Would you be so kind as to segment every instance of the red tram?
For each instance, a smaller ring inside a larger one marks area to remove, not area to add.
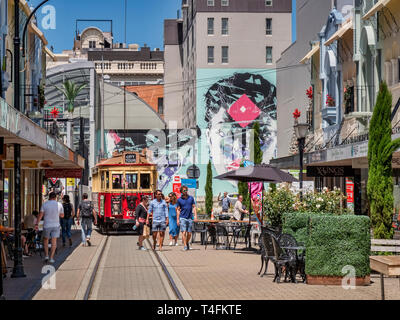
[[[112,158],[104,160],[97,164],[92,173],[92,199],[98,214],[98,225],[102,233],[108,233],[112,232],[123,233],[135,233],[133,227],[136,223],[135,210],[140,201],[141,195],[146,195],[152,198],[157,186],[157,166],[148,162],[145,153],[133,152],[125,152],[121,153],[114,153]]]

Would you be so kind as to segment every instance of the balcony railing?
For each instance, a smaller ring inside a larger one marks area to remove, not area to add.
[[[164,73],[164,64],[155,62],[95,62],[95,68],[98,72],[113,73],[150,73],[148,72],[155,73]]]

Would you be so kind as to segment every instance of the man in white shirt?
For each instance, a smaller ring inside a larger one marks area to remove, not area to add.
[[[242,214],[246,214],[250,213],[246,210],[243,210],[243,206],[242,204],[243,200],[243,196],[241,195],[239,195],[238,199],[235,204],[234,209],[233,218],[236,220],[241,220],[241,219]]]
[[[57,240],[60,236],[60,218],[64,218],[64,213],[62,204],[56,201],[56,193],[52,192],[49,195],[49,200],[44,203],[40,211],[37,222],[36,227],[37,229],[42,217],[44,221],[43,232],[43,242],[45,254],[45,262],[49,261],[48,248],[48,244],[50,238],[51,240],[51,248],[50,263],[55,263],[54,257],[56,249],[57,244]]]

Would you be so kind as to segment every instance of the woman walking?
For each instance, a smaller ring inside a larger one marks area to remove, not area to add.
[[[177,240],[178,242],[179,232],[179,227],[177,224],[177,214],[176,210],[177,206],[177,198],[176,194],[172,192],[169,195],[170,202],[168,207],[169,221],[169,232],[171,243],[170,241],[169,246],[178,245]]]
[[[136,221],[136,226],[138,231],[139,237],[138,246],[139,246],[138,250],[146,251],[146,249],[143,245],[144,236],[143,235],[144,227],[146,223],[148,216],[147,208],[148,204],[148,200],[147,196],[143,195],[142,194],[140,203],[136,208],[136,212],[135,210],[137,220]]]
[[[71,203],[70,204],[70,199],[69,195],[64,195],[63,200],[64,217],[60,219],[62,230],[62,239],[63,245],[65,248],[66,238],[67,236],[69,241],[69,246],[72,247],[71,230],[71,228],[75,214],[74,209]]]

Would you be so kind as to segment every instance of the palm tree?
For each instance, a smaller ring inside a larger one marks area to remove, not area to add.
[[[75,104],[75,100],[76,98],[82,90],[86,88],[87,85],[85,83],[78,85],[75,83],[69,80],[68,80],[63,83],[63,84],[61,88],[57,87],[57,89],[63,93],[68,102],[68,106],[67,111],[72,115],[74,111]]]

